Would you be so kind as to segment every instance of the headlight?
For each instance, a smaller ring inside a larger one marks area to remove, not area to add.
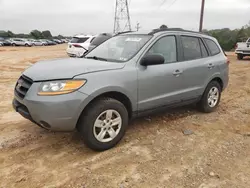
[[[39,89],[38,95],[46,96],[57,95],[65,94],[73,92],[77,90],[81,87],[86,83],[86,80],[66,80],[62,81],[54,81],[46,82],[42,83]]]

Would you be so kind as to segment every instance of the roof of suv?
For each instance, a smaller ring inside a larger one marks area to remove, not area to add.
[[[119,35],[129,35],[136,34],[153,35],[159,35],[165,32],[165,33],[168,32],[178,32],[194,34],[201,35],[211,38],[213,38],[204,33],[194,31],[186,30],[185,30],[181,28],[168,28],[160,29],[161,28],[147,31],[139,31],[133,32],[135,31],[129,31],[116,34]]]

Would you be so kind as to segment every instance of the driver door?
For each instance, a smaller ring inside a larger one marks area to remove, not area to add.
[[[172,35],[170,36],[165,36],[159,39],[153,44],[145,55],[154,54],[158,54],[162,55],[165,59],[165,63],[160,65],[156,65],[146,66],[139,65],[138,72],[138,111],[150,110],[159,107],[161,107],[181,102],[183,98],[182,93],[183,83],[183,79],[182,75],[183,71],[182,62],[178,62],[177,53],[177,40],[176,36]]]

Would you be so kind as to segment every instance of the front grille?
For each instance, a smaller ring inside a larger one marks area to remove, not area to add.
[[[33,82],[31,79],[23,75],[18,79],[18,80],[15,87],[15,95],[22,99],[23,99],[31,86]]]

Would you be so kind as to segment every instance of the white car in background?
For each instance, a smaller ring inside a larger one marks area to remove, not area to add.
[[[12,46],[26,46],[29,47],[27,46],[31,47],[32,45],[32,43],[27,39],[13,38],[10,40]]]
[[[36,46],[42,46],[44,44],[39,40],[33,40],[33,45]]]
[[[89,47],[91,42],[92,42],[95,37],[96,36],[88,35],[77,35],[72,38],[72,40],[68,43],[67,52],[68,56],[73,57],[77,57],[81,56],[87,51]]]

